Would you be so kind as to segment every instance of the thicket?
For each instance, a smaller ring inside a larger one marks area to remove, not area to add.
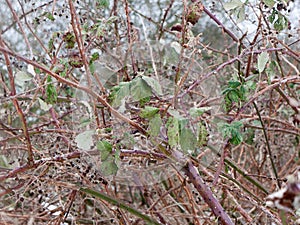
[[[0,67],[0,224],[7,224],[296,224],[299,216],[300,186],[298,174],[300,129],[299,18],[299,2],[283,0],[242,1],[238,0],[222,1],[110,1],[106,0],[88,1],[42,1],[2,0],[1,4]]]

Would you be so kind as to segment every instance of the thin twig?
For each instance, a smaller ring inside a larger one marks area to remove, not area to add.
[[[27,144],[28,152],[28,165],[33,165],[34,161],[32,146],[28,130],[27,125],[26,119],[24,114],[19,104],[18,100],[14,98],[12,101],[18,113],[21,120],[23,130],[25,138]],[[6,64],[10,82],[11,93],[10,94],[11,96],[15,96],[16,94],[16,92],[14,78],[12,69],[12,65],[9,58],[9,53],[5,52],[3,52],[4,54]],[[0,36],[0,48],[6,49],[1,35]]]
[[[271,149],[270,144],[266,130],[264,126],[264,123],[262,119],[258,108],[255,102],[256,101],[253,101],[253,105],[256,111],[259,118],[260,122],[262,126],[263,133],[265,138],[268,152],[270,161],[271,163],[272,169],[274,173],[277,183],[278,187],[281,188],[281,184],[280,184],[276,167],[273,159],[273,155]]]
[[[138,73],[137,72],[137,68],[136,63],[134,57],[134,55],[132,51],[133,40],[132,40],[131,36],[133,32],[132,31],[131,21],[130,20],[129,5],[127,0],[123,0],[125,4],[124,5],[125,10],[126,14],[127,26],[127,30],[128,46],[129,44],[128,50],[131,58],[131,62],[134,74]]]
[[[12,6],[10,1],[8,0],[6,0],[7,5],[9,6],[10,10],[13,15],[14,19],[17,23],[22,34],[25,41],[27,47],[30,53],[30,56],[32,59],[33,55],[32,50],[26,34],[25,33],[23,27],[20,22],[19,19],[19,18],[16,13]]]
[[[167,8],[168,9],[166,9],[160,24],[159,31],[160,32],[158,38],[158,40],[160,40],[164,32],[163,31],[163,26],[167,16],[169,12],[173,5],[174,1],[175,0],[171,0]]]

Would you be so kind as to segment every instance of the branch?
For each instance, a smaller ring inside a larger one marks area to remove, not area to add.
[[[203,6],[203,11],[212,19],[224,30],[224,32],[228,34],[235,42],[239,42],[239,39],[229,30],[216,18],[216,16],[211,13],[207,8]],[[241,46],[244,48],[245,47],[241,42]]]
[[[196,168],[192,163],[191,161],[188,161],[187,165],[184,169],[186,174],[204,200],[211,209],[215,216],[221,220],[222,224],[227,225],[232,225],[234,224],[223,208],[219,202],[215,197],[212,192],[209,188],[204,182],[200,176],[197,169]]]
[[[85,92],[94,98],[104,106],[107,107],[110,112],[119,119],[129,124],[134,127],[138,130],[143,134],[147,134],[147,133],[144,128],[143,128],[137,123],[129,119],[116,110],[101,96],[92,90],[88,87],[84,86],[62,77],[59,75],[53,72],[47,68],[40,64],[27,58],[20,55],[14,52],[9,50],[3,46],[0,46],[0,52],[10,55],[35,67],[39,69],[47,74],[51,76],[60,82],[73,87],[81,90]]]
[[[221,220],[222,224],[227,225],[232,225],[234,224],[223,208],[219,202],[215,197],[212,192],[200,176],[197,169],[196,168],[193,164],[191,160],[192,159],[186,159],[186,158],[182,153],[178,151],[174,151],[172,156],[173,156],[175,161],[184,164],[183,170],[198,191],[199,193],[206,203],[211,209],[213,213],[217,218]]]
[[[262,49],[254,51],[249,51],[243,52],[239,55],[221,64],[215,69],[204,75],[199,79],[194,82],[194,83],[190,85],[188,89],[186,90],[181,94],[178,96],[181,98],[183,97],[199,85],[205,80],[214,75],[217,75],[217,71],[218,72],[227,66],[236,62],[240,60],[245,56],[253,54],[259,54],[263,52],[271,52],[282,51],[282,53],[286,53],[284,52],[284,48],[271,48],[267,49]]]

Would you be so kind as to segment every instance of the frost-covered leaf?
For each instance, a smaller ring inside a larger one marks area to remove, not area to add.
[[[172,42],[171,45],[172,49],[174,49],[178,55],[179,53],[180,55],[181,50],[181,46],[180,43],[176,42]]]
[[[224,3],[224,5],[223,5],[225,10],[227,11],[243,6],[243,3],[241,1],[237,0],[232,0],[232,1]]]
[[[245,5],[242,5],[237,11],[236,15],[237,17],[237,23],[239,23],[245,20],[246,15],[245,14]]]
[[[190,109],[189,112],[192,117],[194,117],[201,116],[203,113],[208,111],[211,110],[211,107],[202,107],[198,108],[194,107]]]
[[[27,67],[27,72],[33,76],[37,75],[36,74],[35,68],[31,65],[29,63]]]
[[[270,8],[271,8],[275,5],[275,1],[273,0],[263,0],[264,4],[268,6]]]
[[[269,60],[269,56],[267,52],[262,52],[258,57],[258,62],[257,66],[259,71],[259,73],[263,72],[267,63]]]
[[[142,76],[142,78],[152,89],[156,94],[161,95],[162,95],[162,91],[161,86],[157,80],[153,78],[146,76]]]
[[[18,71],[15,75],[15,83],[20,86],[24,86],[25,82],[30,81],[32,79],[32,75],[31,75],[28,73],[24,71]]]
[[[109,97],[111,99],[113,107],[114,106],[120,106],[122,102],[122,101],[125,97],[129,96],[130,92],[129,85],[130,87],[130,83],[126,82],[122,82],[117,86],[113,87],[111,93]]]
[[[184,117],[180,115],[180,114],[177,110],[169,109],[168,108],[168,113],[174,117],[174,118],[179,119],[186,119]]]
[[[194,151],[196,147],[197,143],[197,139],[195,135],[191,130],[192,129],[184,128],[180,130],[180,145],[183,152],[188,153],[190,151]]]
[[[274,78],[279,70],[280,70],[278,65],[277,61],[272,61],[268,64],[270,65],[265,69],[266,74],[268,75],[268,80],[270,84],[271,82]]]
[[[116,175],[117,171],[118,171],[118,167],[113,156],[109,156],[106,160],[101,162],[100,168],[101,172],[104,176]]]
[[[151,137],[155,137],[158,136],[158,135],[160,131],[161,125],[162,127],[162,122],[161,118],[159,114],[157,114],[152,118],[150,119],[149,124],[149,130],[148,132]]]
[[[99,141],[97,144],[97,149],[100,151],[101,155],[101,161],[103,161],[107,159],[108,157],[112,152],[112,144],[107,141],[103,140],[105,141]]]
[[[52,104],[48,104],[40,98],[38,98],[38,101],[40,105],[40,108],[45,111],[48,111],[52,106]]]
[[[81,117],[79,123],[78,128],[83,128],[89,125],[92,121],[90,118],[86,117]]]
[[[78,148],[85,150],[89,150],[93,144],[93,135],[95,134],[95,130],[88,130],[79,134],[75,137],[75,141],[77,145]]]
[[[251,123],[251,125],[259,127],[261,127],[261,122],[258,120],[253,120]]]
[[[163,63],[164,67],[166,65],[173,65],[178,63],[179,58],[181,49],[181,45],[177,42],[173,43],[169,44],[171,45],[166,45],[165,50],[164,48],[165,54],[163,54],[163,59],[164,57]]]
[[[9,169],[9,164],[6,157],[4,155],[0,155],[0,165],[1,167]]]
[[[138,101],[138,100],[151,96],[152,94],[151,86],[149,86],[145,80],[140,77],[137,77],[137,78],[131,81],[130,86],[130,93],[134,100]]]
[[[179,125],[178,120],[172,117],[170,117],[166,125],[167,125],[167,133],[169,144],[172,147],[174,147],[178,145],[179,139]]]

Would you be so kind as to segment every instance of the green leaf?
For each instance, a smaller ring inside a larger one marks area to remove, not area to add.
[[[134,100],[138,101],[139,100],[148,97],[152,95],[152,91],[150,86],[140,77],[137,77],[137,78],[131,81],[130,84],[130,93]]]
[[[75,137],[75,141],[77,145],[77,147],[82,149],[85,150],[89,150],[93,144],[93,135],[95,134],[95,130],[88,130],[79,134]]]
[[[274,22],[274,26],[275,30],[280,31],[281,31],[288,27],[288,21],[286,17],[281,14],[278,14],[278,19]]]
[[[250,80],[245,83],[245,84],[248,90],[255,90],[257,85],[258,84],[254,81]]]
[[[47,18],[52,21],[56,20],[55,19],[53,15],[51,14],[53,13],[48,12],[47,11],[45,15],[46,17]]]
[[[197,143],[197,139],[194,134],[191,130],[192,129],[184,128],[180,130],[180,145],[183,152],[188,153],[195,151],[195,150]]]
[[[99,141],[97,144],[97,149],[100,151],[101,155],[101,161],[103,161],[107,159],[108,157],[112,152],[112,144],[107,141]]]
[[[275,5],[275,1],[273,0],[263,0],[264,4],[268,6],[270,8],[271,8]]]
[[[273,23],[275,19],[277,14],[278,14],[277,10],[275,10],[273,9],[271,14],[268,18],[271,23]]]
[[[90,62],[93,62],[99,59],[100,56],[98,52],[94,52],[91,57]]]
[[[224,3],[223,5],[225,10],[227,11],[243,6],[243,3],[241,1],[237,0],[232,0],[232,1]]]
[[[144,110],[143,108],[140,114],[140,117],[145,118],[152,118],[154,116],[159,112],[159,108],[149,106],[145,106]]]
[[[192,117],[197,117],[202,115],[206,112],[212,109],[210,108],[212,107],[202,107],[198,108],[195,107],[191,108],[190,108],[189,112]]]
[[[249,91],[247,86],[246,83],[242,83],[238,81],[232,80],[230,81],[229,81],[227,86],[222,92],[223,96],[224,95],[226,96],[224,97],[226,110],[229,110],[231,106],[234,102],[239,104],[240,105],[242,101],[245,101],[246,99],[246,95],[248,92]]]
[[[96,69],[95,70],[95,65],[93,61],[90,61],[89,66],[90,71],[93,75],[94,74]]]
[[[257,66],[260,74],[261,73],[264,71],[266,65],[269,60],[269,54],[266,52],[261,52],[263,53],[259,54],[258,58],[258,62]]]
[[[230,80],[228,83],[228,86],[231,88],[236,88],[240,86],[241,84],[241,82],[239,81],[234,81]]]
[[[242,135],[240,131],[243,125],[243,123],[239,121],[235,121],[230,124],[222,124],[220,125],[220,129],[224,138],[229,138],[230,143],[236,145],[240,144],[243,140]]]
[[[106,160],[101,162],[100,168],[101,172],[104,176],[116,175],[117,171],[118,171],[118,167],[117,164],[116,164],[113,156],[109,156]]]
[[[171,117],[168,120],[167,125],[166,123],[167,129],[167,133],[169,144],[172,147],[174,147],[178,145],[179,139],[179,126],[178,119]]]
[[[45,102],[40,98],[38,98],[39,103],[42,110],[44,111],[48,111],[52,106],[51,104],[48,104]]]
[[[55,87],[52,82],[52,77],[50,76],[47,77],[47,82],[46,91],[47,101],[45,102],[52,104],[56,102],[57,100],[57,92]]]
[[[255,129],[249,128],[247,128],[245,135],[245,143],[246,143],[250,145],[254,144],[255,133]]]
[[[151,137],[156,137],[160,133],[160,129],[162,125],[162,121],[160,116],[161,115],[157,114],[152,118],[150,119],[149,123],[149,127],[148,132]]]
[[[97,5],[96,3],[97,7],[98,8],[108,8],[109,6],[109,0],[97,0]]]
[[[161,86],[157,80],[153,78],[146,76],[142,76],[142,78],[152,89],[156,94],[161,95],[162,95],[162,91]]]
[[[233,102],[239,102],[240,99],[240,95],[238,90],[231,90],[228,94],[227,96],[228,98],[229,99]]]
[[[55,49],[54,43],[54,39],[52,38],[50,38],[48,44],[48,51],[51,52]]]
[[[25,82],[30,81],[33,77],[28,73],[24,71],[18,71],[15,75],[15,83],[20,86],[24,86],[25,84]]]
[[[149,96],[145,98],[139,100],[140,106],[140,107],[144,107],[146,103],[150,102],[151,98],[151,96]]]

